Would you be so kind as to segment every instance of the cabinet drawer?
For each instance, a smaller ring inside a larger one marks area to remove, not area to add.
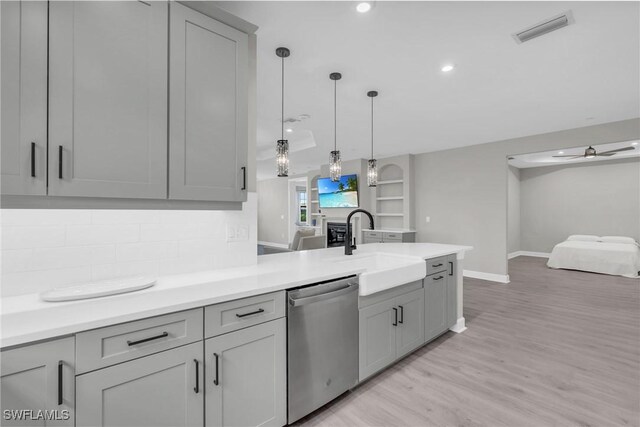
[[[279,291],[273,293],[265,294],[205,307],[205,337],[212,337],[279,318],[285,315],[285,291]]]
[[[169,314],[80,333],[76,335],[76,372],[80,374],[151,354],[197,341],[202,340],[203,336],[202,308]]]
[[[448,275],[446,271],[445,269],[445,271],[441,271],[436,274],[428,275],[430,276],[425,277],[424,281],[424,285],[425,289],[432,284],[436,283],[445,282],[447,281],[447,277]]]
[[[381,239],[383,235],[383,233],[379,231],[369,230],[364,230],[363,233],[364,238],[379,239]]]
[[[396,232],[384,232],[383,235],[383,240],[386,242],[402,242],[403,238],[402,233]]]
[[[435,258],[426,260],[427,266],[426,264],[427,270],[427,275],[429,275],[447,270],[448,266],[447,260],[447,256],[443,256]]]

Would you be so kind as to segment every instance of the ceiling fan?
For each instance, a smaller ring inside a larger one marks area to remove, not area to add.
[[[581,158],[588,158],[586,159],[602,156],[609,157],[621,152],[636,149],[633,146],[625,147],[600,153],[597,152],[596,149],[591,146],[586,148],[584,154],[578,155],[557,155],[551,156],[557,158],[567,158],[567,160]]]

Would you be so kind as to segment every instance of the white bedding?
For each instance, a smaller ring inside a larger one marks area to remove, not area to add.
[[[636,244],[577,241],[565,241],[555,246],[549,258],[547,265],[552,268],[580,270],[634,278],[638,278],[640,269],[640,247]]]

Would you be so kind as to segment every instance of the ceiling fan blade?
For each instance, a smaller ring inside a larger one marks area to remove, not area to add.
[[[614,154],[618,152],[633,150],[636,148],[632,146],[628,146],[630,147],[625,147],[600,153],[596,154],[599,155],[605,155],[610,153]]]
[[[614,156],[617,153],[599,153],[595,155],[599,157],[601,156],[606,157]]]
[[[572,158],[585,157],[582,155],[556,155],[551,157],[558,158]]]

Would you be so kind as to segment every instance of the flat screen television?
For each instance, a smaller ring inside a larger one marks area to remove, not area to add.
[[[348,175],[343,175],[338,181],[334,182],[329,178],[318,178],[318,186],[319,208],[354,208],[359,206],[358,199],[358,181],[356,173]]]

